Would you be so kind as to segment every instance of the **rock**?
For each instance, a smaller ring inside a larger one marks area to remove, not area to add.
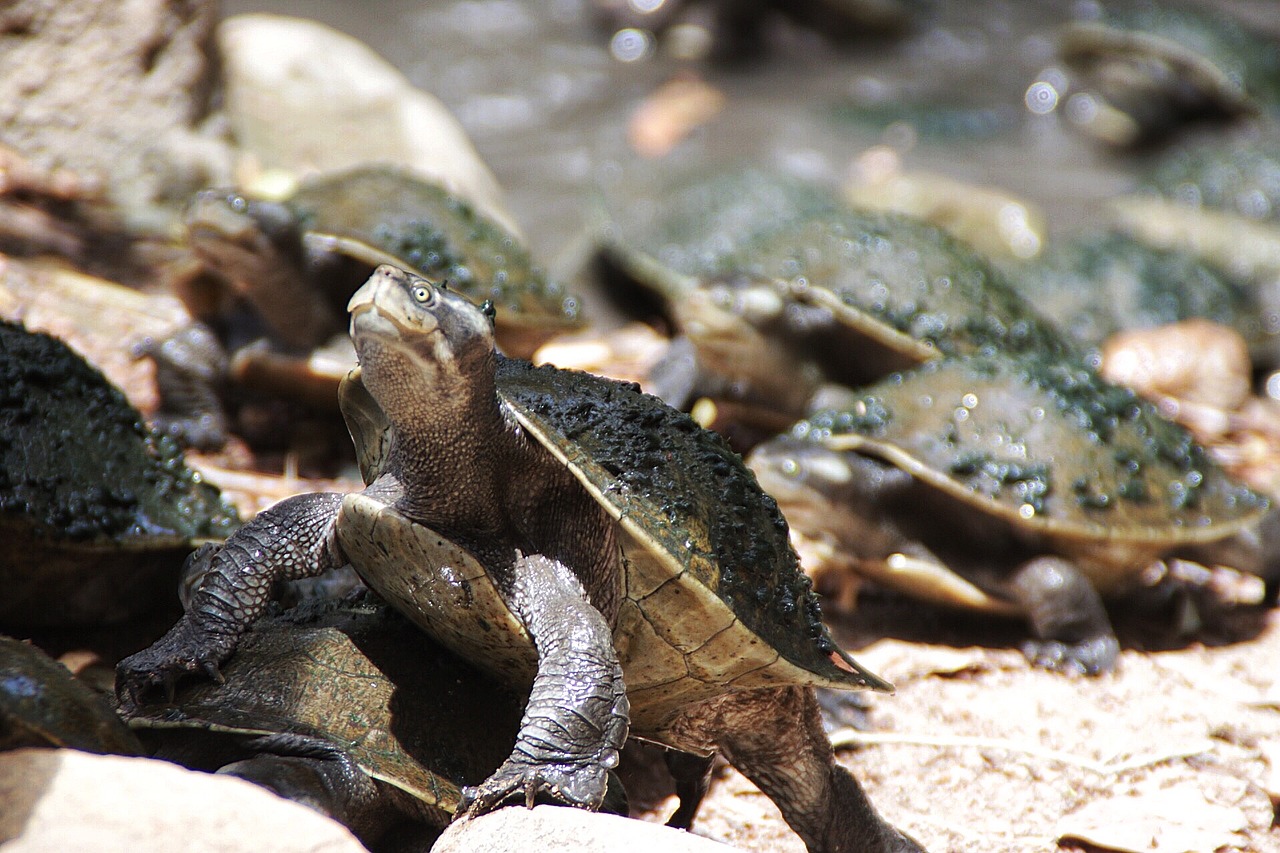
[[[196,127],[205,117],[214,78],[205,50],[215,22],[216,4],[213,0],[138,0],[105,4],[95,0],[19,0],[0,6],[0,139],[42,168],[61,167],[100,180],[108,200],[122,212],[127,228],[145,232],[166,230],[196,189],[230,180],[230,153],[224,142],[199,135]]]
[[[512,805],[476,819],[454,822],[431,849],[431,853],[524,853],[531,850],[555,851],[559,853],[647,853],[658,850],[668,853],[727,853],[731,847],[691,833],[657,824],[573,808],[554,806],[539,806],[531,809]]]
[[[72,750],[22,749],[0,755],[0,844],[7,853],[65,850],[124,851],[139,853],[183,850],[189,853],[270,850],[293,853],[364,853],[364,849],[343,826],[305,807],[283,799],[254,784],[232,777],[190,771],[169,763],[147,759],[92,755]]]
[[[415,169],[461,196],[513,232],[521,233],[503,204],[497,181],[479,156],[459,123],[435,97],[414,87],[407,78],[365,44],[324,25],[308,20],[265,14],[248,14],[231,17],[219,25],[218,42],[223,59],[226,112],[232,131],[242,149],[263,170],[282,170],[297,177],[373,162],[387,162]]]

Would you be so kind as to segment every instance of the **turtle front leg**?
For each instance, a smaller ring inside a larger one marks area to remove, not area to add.
[[[218,665],[230,657],[240,636],[261,616],[271,598],[275,582],[313,576],[344,563],[330,535],[343,497],[339,494],[308,494],[290,498],[264,511],[230,537],[220,550],[197,552],[209,562],[209,569],[191,593],[186,613],[172,629],[150,647],[122,660],[117,667],[116,692],[125,711],[137,707],[146,690],[162,685],[171,697],[177,678],[200,671],[219,681]]]
[[[538,668],[513,752],[500,768],[480,786],[465,789],[459,815],[477,816],[514,800],[531,807],[539,796],[567,805],[597,810],[605,797],[608,771],[617,765],[628,728],[628,703],[609,625],[589,601],[580,581],[567,566],[544,556],[534,555],[516,559],[507,603],[524,624],[538,652]]]
[[[1047,669],[1073,674],[1097,675],[1112,670],[1115,666],[1119,651],[1118,643],[1099,593],[1075,565],[1059,557],[1046,556],[1034,559],[1020,567],[1012,580],[1011,591],[1018,602],[1025,608],[1035,638],[1024,645],[1023,652],[1033,664]]]

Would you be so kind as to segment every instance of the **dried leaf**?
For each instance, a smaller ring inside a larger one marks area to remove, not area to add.
[[[1056,831],[1061,841],[1081,841],[1103,849],[1131,853],[1154,851],[1161,853],[1195,853],[1214,850],[1240,840],[1236,835],[1247,827],[1247,817],[1239,807],[1210,802],[1195,782],[1185,781],[1169,787],[1147,786],[1132,792],[1094,801],[1059,820]]]

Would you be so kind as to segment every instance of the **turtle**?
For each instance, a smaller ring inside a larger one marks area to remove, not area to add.
[[[464,814],[480,814],[512,801],[546,800],[597,809],[627,733],[708,759],[718,750],[771,797],[809,849],[918,850],[919,846],[879,817],[852,775],[836,764],[822,727],[813,687],[890,691],[890,684],[861,667],[834,642],[788,541],[785,519],[723,440],[631,384],[506,358],[495,351],[490,309],[397,267],[381,266],[351,299],[352,334],[361,363],[347,384],[344,405],[370,482],[361,493],[294,496],[257,516],[219,552],[183,619],[153,645],[119,663],[116,690],[124,704],[186,673],[214,673],[267,603],[270,582],[350,562],[371,588],[448,648],[530,692],[515,747],[495,773],[464,795]]]
[[[12,632],[16,627],[117,624],[169,601],[185,556],[203,542],[220,540],[237,528],[240,518],[215,488],[186,467],[177,444],[146,429],[142,416],[103,375],[58,338],[0,320],[0,583],[6,591],[0,599],[0,624]]]
[[[1020,296],[1010,282],[978,254],[936,226],[902,213],[852,209],[818,185],[749,168],[692,182],[670,197],[651,225],[633,228],[620,220],[602,229],[601,260],[607,282],[626,293],[625,285],[655,294],[678,337],[671,356],[653,369],[649,387],[674,406],[689,409],[699,397],[734,399],[772,412],[787,425],[807,413],[810,399],[824,381],[857,386],[938,356],[995,350],[1018,352],[1035,349],[1066,356],[1073,346]]]
[[[105,754],[142,755],[142,746],[117,715],[106,697],[75,678],[67,668],[34,645],[8,636],[0,636],[0,751],[25,747],[64,747]]]
[[[782,436],[755,449],[747,461],[804,535],[834,538],[832,548],[858,574],[926,600],[1002,616],[1026,618],[1035,637],[1024,648],[1032,662],[1050,669],[1094,675],[1114,668],[1119,647],[1101,599],[1136,587],[1141,573],[1158,557],[1217,545],[1258,525],[1269,503],[1222,472],[1181,427],[1165,420],[1131,391],[1105,382],[1086,367],[1035,357],[973,356],[933,361],[858,391],[846,407],[818,412]]]
[[[1223,124],[1274,109],[1280,95],[1280,65],[1271,36],[1253,30],[1229,16],[1171,4],[1144,2],[1090,12],[1090,16],[1064,25],[1059,35],[1058,51],[1069,76],[1068,116],[1093,137],[1109,145],[1136,147],[1164,142],[1196,121]]]
[[[367,845],[376,845],[390,833],[417,830],[428,835],[448,824],[459,805],[463,786],[480,782],[506,757],[519,725],[522,699],[510,686],[486,674],[439,646],[399,613],[369,595],[358,599],[311,599],[287,611],[257,621],[243,637],[220,682],[191,682],[170,701],[160,701],[129,710],[126,720],[151,755],[197,769],[241,776],[323,812],[350,827]]]
[[[342,327],[346,300],[377,265],[386,262],[451,281],[451,286],[479,300],[490,299],[504,308],[497,333],[502,348],[513,355],[526,356],[552,335],[580,325],[578,300],[538,270],[521,239],[436,183],[409,169],[383,164],[371,164],[313,177],[282,201],[254,198],[239,190],[212,189],[198,193],[186,217],[186,242],[199,261],[197,273],[175,276],[175,286],[199,326],[142,349],[164,370],[162,423],[197,446],[218,446],[226,428],[220,423],[199,423],[199,414],[220,410],[209,379],[229,374],[233,381],[331,407],[338,382],[354,361]],[[232,351],[230,364],[223,364],[222,348]],[[320,349],[315,359],[301,356]]]

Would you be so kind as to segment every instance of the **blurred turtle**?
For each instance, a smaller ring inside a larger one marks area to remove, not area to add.
[[[497,331],[500,346],[513,355],[526,356],[551,335],[579,325],[577,300],[537,270],[521,239],[421,174],[393,166],[372,165],[312,178],[283,201],[256,199],[237,191],[209,190],[198,195],[187,217],[187,239],[203,270],[179,280],[179,292],[199,324],[144,349],[158,364],[164,403],[156,421],[178,438],[200,448],[218,447],[225,439],[226,425],[216,387],[226,375],[237,384],[331,408],[338,382],[355,361],[344,331],[346,301],[379,263],[391,263],[448,281],[452,287],[478,300],[491,300],[503,309]]]
[[[903,214],[851,210],[819,186],[751,170],[691,183],[667,198],[660,210],[650,212],[648,225],[628,225],[625,213],[603,230],[601,256],[607,282],[635,303],[644,295],[678,336],[669,355],[651,370],[648,387],[671,405],[688,409],[700,398],[725,399],[764,413],[757,419],[775,431],[802,416],[823,380],[856,386],[932,358],[969,353],[1039,351],[1065,357],[1072,348],[1050,323],[1042,319],[982,257],[937,227]]]
[[[1084,367],[1035,358],[973,357],[933,361],[859,391],[847,406],[814,414],[786,435],[755,449],[748,462],[803,536],[834,540],[831,550],[846,571],[933,602],[1027,620],[1035,637],[1024,646],[1030,660],[1047,668],[1093,675],[1113,668],[1119,647],[1100,597],[1135,588],[1143,571],[1160,557],[1214,545],[1258,525],[1269,503],[1225,475],[1181,427],[1164,420],[1128,390],[1105,382]]]
[[[1059,37],[1059,53],[1071,74],[1067,116],[1097,139],[1118,146],[1134,146],[1160,141],[1196,121],[1228,121],[1274,108],[1280,101],[1280,54],[1272,37],[1254,32],[1227,15],[1165,2],[1135,2],[1108,5],[1094,18],[1065,25]]]

